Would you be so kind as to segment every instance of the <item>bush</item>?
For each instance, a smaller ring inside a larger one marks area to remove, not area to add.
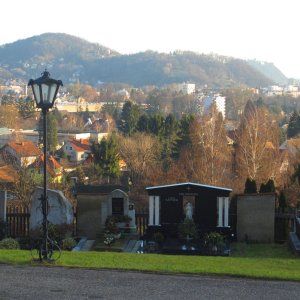
[[[65,250],[71,250],[76,246],[76,242],[74,238],[70,237],[66,238],[62,241],[62,249]]]
[[[48,228],[48,235],[50,239],[58,243],[59,246],[62,247],[63,240],[69,237],[71,237],[73,229],[73,225],[71,224],[55,224],[49,223]],[[31,230],[29,234],[30,238],[33,242],[43,238],[43,231],[42,227],[33,230]]]
[[[118,230],[115,219],[114,220],[113,216],[108,216],[105,222],[105,229],[107,233],[116,234],[117,234],[119,230]]]
[[[262,183],[260,189],[260,191],[258,192],[263,193],[269,193],[273,192],[274,193],[276,189],[275,190],[275,185],[273,180],[271,179],[269,179],[266,184]]]
[[[224,246],[225,242],[224,241],[224,236],[221,234],[217,232],[211,232],[207,234],[206,234],[204,239],[206,244],[211,247],[218,246],[216,247]]]
[[[198,230],[196,225],[192,219],[185,218],[184,222],[180,224],[179,223],[178,230],[179,238],[182,239],[190,238],[197,239],[198,237]]]
[[[8,238],[6,238],[0,241],[0,249],[20,249],[20,245],[19,245],[18,241],[14,240],[16,239]]]
[[[165,238],[163,234],[160,232],[155,232],[153,235],[153,239],[156,243],[161,244],[162,244]]]
[[[66,238],[72,236],[73,226],[72,224],[52,224],[50,223],[48,227],[48,234],[50,238],[51,239],[55,241],[60,245],[62,245],[62,241]]]
[[[245,183],[245,187],[244,192],[246,194],[257,193],[257,188],[256,181],[254,180],[252,180],[248,178],[247,179]]]

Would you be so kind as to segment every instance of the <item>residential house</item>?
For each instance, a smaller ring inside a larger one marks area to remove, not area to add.
[[[13,196],[11,192],[10,192],[12,184],[15,182],[16,174],[15,170],[10,166],[9,165],[5,165],[0,167],[0,220],[5,221],[6,221],[6,213],[7,201],[14,197]]]
[[[11,141],[4,145],[1,150],[3,158],[6,162],[12,163],[17,165],[20,166],[27,166],[31,164],[36,161],[36,160],[39,156],[41,152],[37,146],[31,141],[21,141],[19,142],[15,141]]]
[[[47,158],[46,165],[47,174],[51,177],[53,182],[55,182],[60,183],[62,179],[63,173],[63,167],[53,156],[49,155]],[[38,173],[43,174],[44,166],[44,155],[42,154],[34,163],[30,165],[30,168],[34,169],[38,171]]]
[[[64,146],[63,145],[63,149],[70,161],[79,163],[85,161],[91,152],[91,148],[90,143],[88,140],[79,139],[81,140],[73,140],[66,142]]]
[[[300,152],[300,138],[296,138],[294,139],[290,139],[285,141],[280,145],[279,149],[281,153],[282,157],[282,162],[280,170],[281,172],[285,172],[288,171],[289,168],[297,158],[299,156]]]

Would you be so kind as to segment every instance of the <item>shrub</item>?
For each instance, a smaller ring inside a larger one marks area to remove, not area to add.
[[[179,238],[182,239],[190,238],[197,239],[198,237],[198,230],[196,225],[192,219],[185,218],[184,222],[180,224],[179,223],[178,230]]]
[[[62,245],[62,241],[66,238],[71,236],[72,235],[73,225],[71,224],[51,224],[51,222],[48,226],[48,234],[51,239],[55,241],[60,245]]]
[[[245,187],[244,192],[246,194],[257,193],[257,185],[255,180],[252,180],[248,178],[247,179],[245,183]]]
[[[206,244],[211,247],[218,246],[216,247],[223,246],[224,246],[224,236],[221,234],[217,232],[211,232],[207,234],[206,234],[204,238],[205,244]]]
[[[63,240],[71,236],[72,235],[73,225],[71,224],[55,224],[49,223],[48,228],[48,235],[50,239],[58,243],[58,245],[62,246]],[[29,234],[30,238],[33,242],[43,238],[43,228],[41,227],[36,229],[31,230]]]
[[[20,249],[20,245],[19,245],[18,241],[14,240],[16,239],[8,238],[6,238],[0,241],[0,249]]]
[[[119,230],[118,230],[115,219],[114,220],[113,216],[108,216],[105,223],[105,228],[106,232],[113,234],[117,234]]]
[[[153,239],[156,243],[161,244],[163,243],[164,239],[165,239],[163,234],[160,232],[155,232],[153,235]]]
[[[65,250],[71,250],[76,246],[76,242],[74,238],[70,237],[65,238],[62,242],[62,249]]]
[[[274,193],[276,189],[275,190],[275,185],[273,180],[271,179],[269,179],[266,184],[262,183],[260,189],[260,191],[258,192],[263,193],[272,193],[272,192]]]

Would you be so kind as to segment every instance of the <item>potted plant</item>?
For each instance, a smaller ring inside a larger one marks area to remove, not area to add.
[[[116,224],[118,228],[122,228],[122,229],[126,228],[126,225],[131,221],[131,217],[130,217],[127,215],[115,215],[117,216],[112,216],[115,218]]]
[[[225,244],[223,235],[217,232],[210,232],[205,235],[204,242],[207,247],[208,247],[209,251],[213,253],[214,254],[221,251],[223,248]]]

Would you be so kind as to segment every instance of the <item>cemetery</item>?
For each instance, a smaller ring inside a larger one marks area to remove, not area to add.
[[[63,250],[86,251],[148,253],[192,255],[231,256],[231,242],[255,242],[272,243],[276,241],[276,216],[275,212],[276,198],[275,193],[237,195],[234,202],[231,198],[232,189],[221,187],[187,182],[147,187],[146,191],[148,195],[148,208],[141,213],[135,209],[134,203],[130,200],[127,187],[117,185],[77,185],[76,190],[77,205],[75,209],[61,191],[52,190],[48,189],[48,219],[51,225],[50,233],[55,232],[55,236]],[[6,211],[8,197],[4,190],[0,195],[1,221],[6,220],[10,223],[9,236],[23,241],[35,233],[42,227],[41,188],[37,188],[31,196],[31,205],[29,211]],[[299,220],[296,219],[296,230],[290,233],[290,241],[295,253],[299,253]]]

